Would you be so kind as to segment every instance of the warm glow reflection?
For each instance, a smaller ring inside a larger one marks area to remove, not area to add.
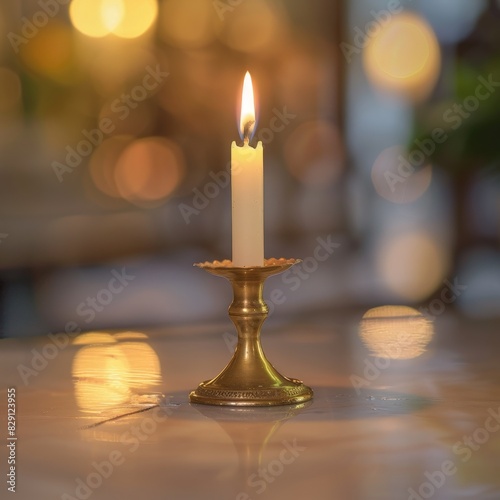
[[[425,193],[431,184],[432,176],[432,166],[426,163],[426,157],[423,152],[416,148],[408,152],[401,146],[394,146],[383,150],[379,155],[375,161],[372,168],[371,177],[376,192],[385,199],[392,202],[401,204],[414,202]]]
[[[338,179],[343,169],[343,149],[338,130],[333,124],[326,121],[318,120],[304,123],[298,126],[287,139],[284,148],[284,155],[287,166],[291,174],[305,184],[316,186],[324,186]]]
[[[253,87],[250,73],[247,71],[244,78],[241,103],[240,122],[240,134],[241,138],[251,138],[255,128],[255,109]]]
[[[184,158],[181,150],[174,142],[161,138],[152,138],[135,140],[123,151],[116,164],[114,178],[121,196],[131,202],[140,206],[150,207],[156,205],[173,192],[179,185],[184,174]]]
[[[165,41],[182,48],[199,48],[207,45],[212,42],[215,36],[213,27],[214,15],[214,5],[212,0],[166,0],[162,6],[159,23],[160,27],[160,34]]]
[[[116,333],[112,336],[117,340],[127,340],[148,339],[147,335],[141,332],[129,331],[125,331],[127,332],[122,332]]]
[[[71,20],[76,29],[89,37],[102,37],[111,33],[124,38],[134,38],[140,36],[148,30],[156,19],[158,7],[156,0],[142,0],[138,2],[134,0],[73,0],[69,9]]]
[[[361,339],[374,356],[392,359],[410,359],[415,358],[423,354],[432,338],[434,331],[433,323],[413,307],[388,305],[371,309],[365,313],[360,323],[359,331]]]
[[[113,336],[108,333],[104,332],[87,332],[89,333],[84,333],[77,336],[73,341],[73,345],[85,345],[98,344],[117,343]]]
[[[363,61],[365,70],[370,80],[377,86],[383,89],[401,91],[416,100],[420,100],[426,97],[434,86],[437,79],[440,67],[440,54],[438,42],[430,25],[419,14],[406,12],[394,16],[371,37],[363,53]]]
[[[126,356],[117,344],[109,344],[107,345],[91,345],[81,348],[77,353],[73,362],[72,373],[75,385],[75,396],[77,404],[82,411],[97,412],[126,403],[131,398],[130,385],[127,379],[130,369]]]
[[[449,258],[445,250],[439,242],[424,232],[413,232],[386,236],[377,250],[377,270],[381,278],[388,288],[402,298],[413,301],[423,300],[437,288],[443,280],[449,267]]]
[[[142,389],[146,387],[158,385],[161,380],[161,369],[159,359],[155,351],[147,343],[136,340],[137,341],[121,341],[119,344],[120,349],[127,359],[129,364],[129,369],[127,378],[130,388],[135,389]]]
[[[73,343],[82,346],[75,355],[72,368],[76,402],[82,411],[93,413],[130,403],[133,398],[146,395],[157,390],[161,381],[161,368],[158,356],[152,347],[146,341],[147,335],[137,332],[124,332],[114,335],[104,332],[91,332],[78,336]]]

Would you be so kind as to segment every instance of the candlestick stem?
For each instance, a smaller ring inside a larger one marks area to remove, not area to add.
[[[268,308],[263,299],[263,290],[265,279],[270,276],[284,271],[297,261],[291,259],[281,263],[273,258],[272,263],[267,262],[265,266],[244,268],[212,264],[198,264],[198,266],[213,274],[224,277],[231,282],[234,297],[229,309],[229,315],[235,326],[238,334],[238,343],[232,358],[222,372],[215,378],[201,383],[195,391],[191,392],[190,397],[191,402],[215,405],[246,406],[267,406],[302,403],[312,398],[312,390],[299,380],[286,377],[280,374],[267,359],[263,351],[260,339],[261,327],[268,314]]]

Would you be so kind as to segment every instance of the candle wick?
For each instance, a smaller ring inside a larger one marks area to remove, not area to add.
[[[255,123],[255,121],[253,120],[248,120],[244,125],[243,135],[243,139],[244,145],[248,145],[249,144],[249,140],[250,132],[251,129]]]

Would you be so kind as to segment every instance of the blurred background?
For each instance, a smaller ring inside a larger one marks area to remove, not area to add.
[[[227,283],[191,266],[194,262],[231,257],[231,218],[228,167],[231,141],[238,140],[237,112],[244,72],[250,70],[257,96],[258,120],[255,139],[264,143],[266,257],[302,257],[303,265],[268,282],[265,293],[273,317],[323,310],[363,309],[387,303],[413,306],[432,318],[450,309],[475,318],[500,315],[500,30],[500,1],[492,0],[357,0],[346,1],[246,0],[18,0],[0,4],[0,296],[0,336],[7,337],[89,329],[192,324],[223,319],[232,294]]]

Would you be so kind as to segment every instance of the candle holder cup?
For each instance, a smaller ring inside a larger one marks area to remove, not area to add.
[[[229,315],[235,326],[238,334],[238,341],[233,357],[221,373],[214,378],[203,382],[190,394],[190,402],[223,406],[269,406],[294,404],[306,402],[313,397],[313,391],[299,380],[282,376],[267,359],[263,351],[260,340],[261,327],[268,314],[268,308],[263,299],[263,286],[266,278],[284,271],[300,261],[295,259],[266,259],[264,266],[248,267],[234,267],[230,261],[217,261],[194,264],[210,273],[228,279],[232,285],[234,298],[229,308]]]

